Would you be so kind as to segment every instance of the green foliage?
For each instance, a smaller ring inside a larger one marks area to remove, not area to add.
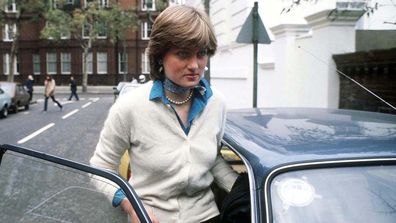
[[[112,41],[116,39],[125,40],[127,31],[131,29],[135,30],[139,23],[136,15],[132,9],[123,9],[118,5],[114,5],[110,8],[104,8],[100,6],[94,1],[84,8],[76,8],[70,11],[66,11],[61,9],[50,9],[45,15],[47,24],[42,33],[42,38],[51,38],[58,41],[61,37],[61,34],[70,33],[73,38],[84,42],[87,37],[92,41],[98,40],[98,35],[105,33],[108,39]]]

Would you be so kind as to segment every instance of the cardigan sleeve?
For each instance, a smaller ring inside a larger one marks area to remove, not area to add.
[[[212,168],[212,172],[214,176],[215,182],[217,185],[228,192],[230,192],[232,187],[238,176],[238,175],[226,162],[221,155],[222,154],[219,154],[216,159],[214,167]]]
[[[130,134],[131,130],[125,127],[126,123],[121,121],[127,119],[122,117],[122,113],[120,109],[119,103],[115,103],[110,110],[109,114],[106,120],[103,128],[100,134],[99,140],[96,146],[96,150],[90,160],[90,165],[113,172],[117,173],[121,157],[130,146]],[[104,193],[111,201],[118,187],[109,181],[97,180],[93,179],[93,183],[98,190]]]

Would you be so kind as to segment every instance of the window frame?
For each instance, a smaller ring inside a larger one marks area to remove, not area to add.
[[[149,74],[150,72],[150,64],[148,54],[147,52],[143,52],[141,55],[141,70],[142,74]]]
[[[47,74],[57,74],[57,56],[56,52],[47,52],[46,55],[46,64]],[[55,71],[51,70],[50,69],[50,65],[54,65]],[[50,55],[51,56],[54,55],[54,57],[53,58],[51,57],[50,59]],[[55,59],[53,60],[51,59]]]
[[[150,38],[151,31],[152,27],[152,24],[147,21],[145,21],[141,23],[141,38],[144,40],[149,40]]]
[[[41,73],[40,54],[36,53],[38,54],[33,54],[32,57],[33,70],[33,74],[38,75],[42,74]],[[38,71],[36,71],[36,68],[38,68]]]
[[[3,73],[4,75],[8,75],[10,74],[10,70],[9,63],[11,58],[9,53],[4,53],[3,56]],[[14,75],[19,75],[19,59],[18,55],[16,55],[16,59],[13,65],[14,67]]]
[[[72,62],[71,57],[71,53],[69,52],[62,52],[61,55],[61,74],[71,74],[71,70],[72,68],[71,64]],[[68,72],[67,70],[68,67]]]
[[[96,62],[97,74],[107,74],[108,72],[108,66],[107,64],[108,60],[108,56],[107,52],[97,52],[96,56]],[[105,55],[105,59],[103,60],[102,61],[101,55]],[[103,65],[104,67],[100,66]],[[102,69],[103,68],[105,69]]]
[[[17,31],[17,28],[15,23],[10,24],[6,23],[5,25],[4,23],[3,32],[3,41],[7,42],[11,42],[14,41],[14,37]],[[10,34],[14,35],[11,38]]]
[[[128,72],[128,54],[125,52],[123,52],[118,54],[118,70],[119,74],[127,74]]]

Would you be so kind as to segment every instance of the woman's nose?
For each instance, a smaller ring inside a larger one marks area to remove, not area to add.
[[[189,60],[188,63],[188,67],[189,69],[193,69],[195,70],[199,68],[198,63],[198,58],[196,56],[192,56]]]

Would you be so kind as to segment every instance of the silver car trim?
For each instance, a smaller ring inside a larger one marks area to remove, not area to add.
[[[230,149],[240,157],[247,169],[249,182],[250,197],[251,215],[251,223],[259,223],[258,220],[258,214],[255,208],[252,207],[258,207],[258,200],[255,195],[256,188],[254,182],[253,174],[253,170],[251,166],[247,161],[247,159],[236,150],[228,143],[223,140],[223,144],[230,148]]]

